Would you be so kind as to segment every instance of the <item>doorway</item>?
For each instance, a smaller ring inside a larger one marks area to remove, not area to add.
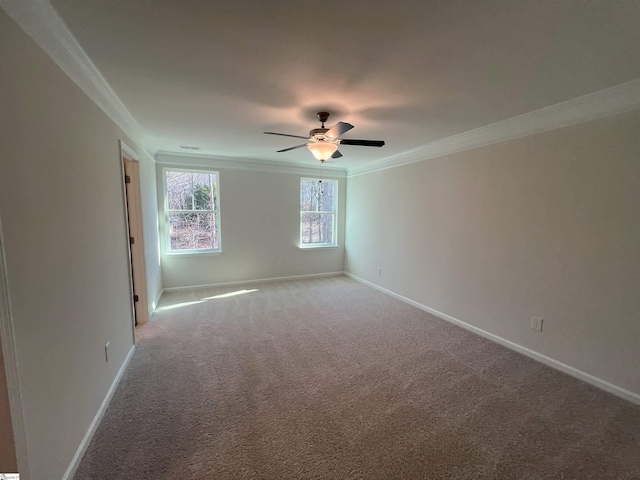
[[[13,321],[9,298],[9,291],[2,235],[2,230],[0,224],[0,473],[21,473],[24,479],[29,477],[29,472],[21,395],[17,367],[13,328]]]
[[[149,319],[148,301],[146,279],[146,273],[143,230],[138,155],[121,140],[121,154],[125,199],[125,215],[127,226],[129,248],[131,289],[134,319],[134,327],[146,323]]]

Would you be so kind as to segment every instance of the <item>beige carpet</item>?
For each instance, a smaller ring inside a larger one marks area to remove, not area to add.
[[[139,330],[138,349],[77,472],[76,479],[402,479],[640,479],[640,407],[558,372],[344,277],[197,290],[165,295],[152,322]]]

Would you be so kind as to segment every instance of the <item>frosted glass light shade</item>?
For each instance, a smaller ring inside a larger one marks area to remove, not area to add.
[[[308,148],[317,160],[323,161],[328,160],[338,148],[338,144],[330,143],[322,140],[308,145]]]

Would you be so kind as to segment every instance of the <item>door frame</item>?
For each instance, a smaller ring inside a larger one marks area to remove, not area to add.
[[[135,335],[136,319],[139,326],[145,323],[149,320],[149,312],[146,270],[146,259],[144,249],[144,234],[143,230],[139,176],[132,178],[128,175],[126,162],[133,162],[139,166],[139,155],[124,142],[120,139],[120,157],[124,212],[124,218],[128,251],[130,298],[132,313],[132,323],[134,342],[135,344]],[[137,190],[137,199],[136,210],[134,219],[135,225],[131,224],[131,216],[129,210],[129,195],[127,191],[127,185]],[[135,252],[130,241],[132,230],[136,231],[135,250]],[[134,286],[134,271],[139,281]],[[134,297],[137,292],[139,299],[137,307]],[[130,178],[132,183],[127,184],[127,178]]]
[[[16,354],[12,312],[10,302],[6,262],[2,233],[2,226],[0,221],[0,337],[2,344],[9,404],[16,456],[20,477],[28,480],[30,476],[30,469],[28,457],[22,398],[18,374],[18,366]]]

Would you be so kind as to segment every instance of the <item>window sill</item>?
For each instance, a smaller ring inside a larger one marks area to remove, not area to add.
[[[216,256],[222,254],[221,250],[210,250],[196,251],[193,250],[189,251],[165,251],[164,256],[178,257],[181,256],[189,256],[198,255],[196,256],[209,255]]]
[[[319,244],[312,244],[308,245],[299,245],[299,248],[302,250],[326,249],[337,248],[339,248],[339,245],[335,244],[329,244],[325,245]]]

